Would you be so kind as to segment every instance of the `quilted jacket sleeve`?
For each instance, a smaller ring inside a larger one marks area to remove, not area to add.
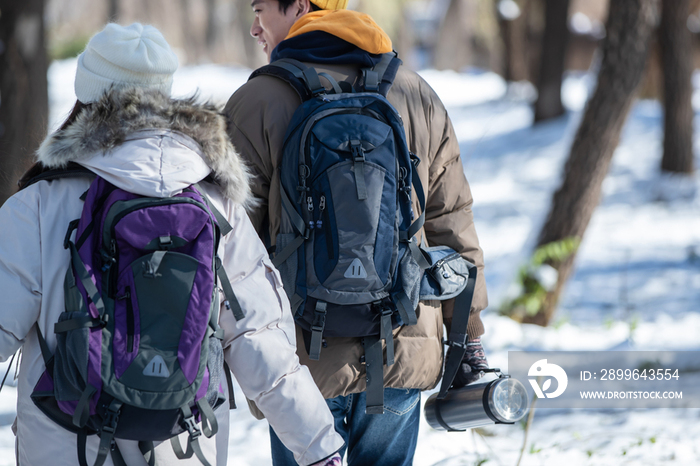
[[[32,200],[32,193],[26,191],[9,198],[0,209],[0,298],[2,302],[0,309],[0,361],[6,360],[22,345],[23,341],[39,317],[42,295],[41,258],[41,246],[36,198]]]
[[[418,74],[401,69],[388,96],[404,118],[404,125],[410,150],[422,160],[417,167],[426,195],[424,234],[428,244],[449,246],[478,267],[478,274],[475,292],[470,312],[469,335],[475,337],[485,333],[479,314],[488,305],[484,275],[484,261],[475,227],[472,209],[473,199],[464,171],[458,140],[446,109],[433,89]],[[454,300],[443,302],[443,320],[450,329]]]
[[[458,142],[451,122],[441,102],[435,110],[433,133],[437,135],[434,154],[429,169],[429,188],[426,203],[426,220],[425,227],[426,237],[429,243],[449,246],[459,252],[468,260],[476,265],[478,272],[468,329],[470,339],[481,335],[485,332],[479,313],[488,305],[484,272],[484,259],[476,231],[472,209],[473,199],[469,185],[466,179]],[[449,300],[443,304],[443,318],[449,329],[455,300]]]

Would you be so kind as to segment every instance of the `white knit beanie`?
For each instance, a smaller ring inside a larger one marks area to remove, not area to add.
[[[160,90],[169,96],[172,85],[172,77],[178,65],[177,58],[160,32],[154,27],[137,23],[124,27],[111,22],[103,30],[92,37],[83,52],[79,57],[75,82],[75,92],[79,101],[86,103],[97,101],[105,91],[114,88],[135,86]]]

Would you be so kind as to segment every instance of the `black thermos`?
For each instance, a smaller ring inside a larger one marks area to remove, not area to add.
[[[450,389],[444,398],[438,401],[436,392],[425,402],[424,411],[426,419],[430,426],[437,430],[458,431],[497,423],[512,424],[523,418],[527,412],[529,403],[527,391],[522,383],[505,375],[501,374],[499,378],[486,382],[477,382],[458,389]]]

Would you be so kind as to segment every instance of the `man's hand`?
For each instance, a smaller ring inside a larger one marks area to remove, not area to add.
[[[489,368],[483,348],[481,344],[480,337],[467,341],[467,350],[453,382],[453,388],[459,388],[476,381],[484,375],[484,370]]]

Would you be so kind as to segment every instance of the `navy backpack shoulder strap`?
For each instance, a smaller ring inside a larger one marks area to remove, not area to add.
[[[336,93],[343,91],[348,92],[326,73],[318,73],[313,67],[309,67],[297,60],[285,58],[271,63],[256,70],[250,75],[249,80],[261,75],[269,75],[283,80],[292,86],[303,103],[316,95],[326,91],[320,80],[320,75],[328,80]],[[377,92],[386,97],[389,90],[394,81],[399,68],[402,63],[395,52],[384,53],[379,62],[373,67],[362,69],[359,91]]]
[[[399,68],[402,62],[398,57],[396,51],[383,54],[379,62],[374,67],[361,69],[362,76],[360,82],[360,89],[363,91],[376,92],[386,97],[394,81]]]
[[[254,71],[249,78],[249,80],[261,75],[273,76],[286,82],[295,90],[302,102],[305,102],[314,96],[314,91],[318,92],[323,91],[322,85],[320,90],[316,88],[312,90],[306,81],[303,72],[305,70],[314,70],[295,60],[287,59],[283,59],[264,66]],[[318,75],[316,75],[316,80],[320,86]]]

